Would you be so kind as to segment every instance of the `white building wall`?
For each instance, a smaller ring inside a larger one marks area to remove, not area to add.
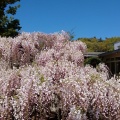
[[[120,42],[116,42],[115,44],[114,42],[114,50],[120,49]]]

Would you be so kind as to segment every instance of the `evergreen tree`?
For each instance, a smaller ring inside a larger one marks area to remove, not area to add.
[[[5,37],[14,37],[18,35],[20,30],[21,29],[20,24],[18,19],[14,19],[14,17],[13,17],[16,13],[17,9],[21,6],[20,5],[16,5],[15,3],[21,1],[19,0],[0,0],[0,36]]]

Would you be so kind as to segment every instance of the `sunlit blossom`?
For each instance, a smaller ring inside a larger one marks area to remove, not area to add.
[[[80,41],[70,41],[70,37],[64,30],[60,33],[47,34],[43,33],[23,33],[19,36],[15,38],[0,38],[0,119],[2,120],[6,119],[7,120],[11,119],[22,120],[27,120],[31,119],[44,120],[52,119],[57,120],[104,120],[108,119],[113,120],[119,120],[120,116],[120,79],[115,76],[111,77],[109,76],[109,72],[106,65],[100,63],[95,69],[89,65],[84,66],[84,57],[83,55],[86,51],[86,45]]]

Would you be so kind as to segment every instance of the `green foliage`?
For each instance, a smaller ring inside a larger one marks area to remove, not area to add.
[[[20,28],[21,30],[20,24],[18,19],[14,19],[13,15],[15,15],[17,10],[20,6],[21,5],[14,5],[15,3],[21,1],[19,0],[0,0],[0,36],[5,37],[3,36],[8,37],[14,37],[18,35],[19,33]]]
[[[91,66],[96,67],[101,61],[101,59],[96,57],[89,57],[91,58],[86,58],[84,63],[85,65],[88,64],[93,65]]]
[[[102,38],[98,39],[95,37],[93,38],[79,38],[77,39],[85,43],[86,43],[88,49],[86,50],[89,52],[103,52],[110,51],[114,50],[114,43],[120,41],[120,37],[117,37],[107,38],[104,40],[100,39]]]

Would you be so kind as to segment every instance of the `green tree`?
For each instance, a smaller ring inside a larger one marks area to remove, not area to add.
[[[70,37],[70,41],[73,41],[75,37],[75,35],[73,29],[67,32]]]
[[[92,57],[85,59],[84,63],[85,65],[89,64],[93,66],[94,67],[95,67],[101,62],[102,62],[100,58],[96,57]]]
[[[87,47],[87,51],[90,52],[103,52],[110,51],[114,50],[114,43],[120,41],[120,37],[117,37],[107,38],[104,40],[100,39],[102,38],[98,39],[95,37],[91,38],[79,38],[77,39],[85,43],[86,43]]]
[[[114,50],[114,43],[118,42],[119,40],[120,42],[120,37],[114,37],[110,38],[106,38],[106,40],[104,42],[105,47],[109,49],[108,51],[110,51]]]
[[[20,24],[18,19],[14,19],[14,17],[13,17],[16,13],[17,9],[21,6],[20,5],[16,5],[17,2],[20,2],[20,0],[0,0],[0,36],[5,37],[3,36],[8,37],[14,37],[18,35],[20,30],[21,29]]]

